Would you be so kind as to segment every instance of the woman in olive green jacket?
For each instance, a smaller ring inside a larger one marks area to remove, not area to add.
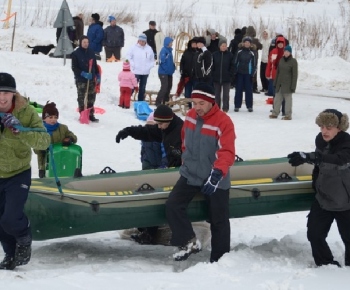
[[[32,240],[31,236],[30,223],[24,212],[24,206],[27,199],[31,183],[31,148],[42,150],[47,148],[50,143],[50,137],[45,128],[42,121],[35,110],[29,104],[28,100],[21,96],[16,90],[16,82],[12,75],[5,73],[0,73],[0,123],[1,127],[0,132],[0,241],[5,254],[4,260],[0,263],[0,269],[12,270],[17,266],[24,265],[29,262],[31,255],[31,244]],[[24,131],[23,127],[29,129],[28,131]]]

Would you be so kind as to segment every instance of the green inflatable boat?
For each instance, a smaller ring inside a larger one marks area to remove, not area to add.
[[[106,231],[117,230],[166,224],[165,211],[165,203],[169,193],[179,176],[178,169],[137,171],[118,173],[100,174],[76,178],[70,177],[60,178],[62,193],[58,190],[55,178],[33,179],[28,200],[25,209],[31,223],[34,240],[41,240]],[[307,164],[297,167],[291,167],[286,158],[276,158],[272,159],[237,162],[231,169],[230,210],[230,218],[308,210],[314,198],[314,192],[311,185],[311,179],[312,165]],[[207,219],[207,208],[203,196],[199,194],[190,204],[188,208],[189,217],[193,221],[202,221]]]

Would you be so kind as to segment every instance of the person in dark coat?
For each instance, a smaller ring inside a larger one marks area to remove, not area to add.
[[[234,58],[231,52],[227,51],[227,44],[226,40],[221,40],[219,45],[220,50],[213,53],[213,71],[212,73],[215,92],[215,101],[221,109],[221,92],[222,94],[222,110],[227,113],[229,109],[229,103],[230,95],[229,97],[230,90],[230,86],[231,82],[234,72]]]
[[[194,81],[192,75],[195,63],[194,58],[196,54],[197,50],[197,46],[196,39],[192,38],[188,43],[187,49],[184,52],[181,57],[180,64],[180,72],[181,76],[176,93],[176,97],[179,97],[183,90],[184,88],[184,94],[185,98],[190,98],[194,85]],[[193,107],[192,106],[191,102],[188,103],[189,108]]]
[[[326,239],[334,220],[337,222],[338,230],[345,247],[345,266],[350,266],[350,201],[349,197],[350,187],[350,135],[346,132],[349,127],[349,116],[334,109],[326,109],[317,116],[316,123],[320,128],[320,132],[315,139],[316,150],[310,153],[300,152],[294,152],[288,155],[289,163],[293,166],[298,166],[308,162],[314,165],[312,176],[313,187],[316,193],[314,201],[312,205],[308,216],[307,229],[307,237],[311,245],[312,253],[316,266],[331,265],[335,265],[340,267],[340,263],[335,260],[327,243]]]
[[[91,23],[89,27],[87,32],[87,36],[89,40],[89,48],[93,50],[95,54],[99,56],[101,51],[102,51],[102,44],[104,36],[103,25],[103,24],[100,20],[100,15],[97,13],[93,13],[91,16]]]
[[[252,51],[254,52],[256,61],[258,60],[258,51],[261,50],[262,50],[262,45],[258,38],[256,38],[256,31],[254,27],[252,26],[248,26],[246,32],[245,36],[251,37],[253,46],[251,47],[253,48]],[[257,94],[261,94],[260,93],[258,89],[257,78],[257,74],[255,74],[252,81],[253,85],[253,93]]]
[[[244,37],[242,48],[238,52],[235,61],[236,88],[234,101],[235,107],[234,111],[238,112],[241,107],[242,103],[243,95],[243,91],[245,91],[245,98],[246,106],[249,112],[253,112],[253,101],[252,82],[253,78],[256,73],[256,69],[257,65],[252,41],[250,37]]]
[[[173,112],[168,106],[164,105],[159,105],[154,112],[154,120],[156,123],[155,125],[139,126],[135,126],[127,127],[123,129],[117,134],[116,138],[116,142],[118,143],[129,136],[137,140],[148,141],[163,142],[168,161],[167,167],[177,167],[181,165],[181,129],[183,124],[183,120],[175,114]]]
[[[76,36],[76,32],[74,26],[68,26],[66,29],[66,36],[69,40],[74,48],[77,46],[76,43],[74,43]],[[63,27],[60,27],[56,29],[56,39],[57,45],[61,36],[62,30]]]
[[[113,16],[109,16],[108,21],[110,22],[110,26],[104,29],[103,45],[105,50],[106,57],[106,61],[112,57],[112,54],[118,60],[122,59],[121,58],[121,50],[123,46],[124,48],[124,42],[125,38],[124,35],[124,31],[120,26],[116,25],[116,18]]]
[[[157,58],[157,53],[155,41],[155,36],[158,32],[158,30],[156,28],[156,22],[154,21],[149,21],[149,29],[143,32],[147,37],[147,43],[152,49],[154,53],[154,57],[156,61]]]
[[[238,28],[234,31],[235,35],[233,39],[230,42],[228,50],[233,54],[234,58],[236,58],[236,55],[238,51],[239,45],[242,41],[243,37],[242,30]],[[231,84],[231,88],[234,88],[235,86],[235,76],[233,76],[232,79]]]
[[[87,36],[82,36],[79,42],[79,47],[71,54],[72,64],[72,68],[74,75],[78,96],[78,104],[79,112],[82,112],[84,109],[84,102],[85,94],[88,88],[88,93],[87,108],[91,108],[89,117],[90,121],[95,122],[100,121],[94,117],[94,105],[96,96],[95,85],[96,87],[96,82],[100,82],[100,76],[98,73],[98,68],[95,53],[89,47],[89,40]],[[91,70],[89,73],[90,67],[91,63]],[[87,87],[88,82],[89,86]]]
[[[194,81],[194,85],[196,85],[196,83],[203,82],[212,83],[212,76],[211,78],[212,71],[212,67],[213,63],[212,56],[211,52],[206,48],[206,42],[204,37],[196,37],[197,47],[197,51],[194,57],[194,64],[192,74],[192,78]]]
[[[154,112],[153,118],[156,123],[155,125],[135,126],[127,127],[119,131],[116,137],[116,142],[118,143],[129,136],[137,140],[140,140],[146,142],[159,142],[163,143],[167,161],[167,167],[179,167],[182,162],[181,158],[182,150],[181,132],[183,124],[183,120],[175,114],[173,113],[172,109],[165,105],[159,105]],[[157,226],[149,227],[143,230],[138,234],[131,236],[135,241],[141,244],[154,244],[156,235],[158,230],[158,224]]]
[[[219,42],[222,41],[227,41],[227,39],[223,36],[221,35],[213,29],[208,29],[206,33],[207,34],[205,38],[206,44],[207,49],[212,53],[216,52],[214,51],[219,51]]]
[[[84,35],[84,29],[83,14],[81,13],[80,12],[77,16],[73,17],[74,24],[75,28],[75,34],[76,46],[78,46],[79,39]]]
[[[161,169],[167,168],[168,164],[166,156],[166,154],[163,143],[159,142],[149,142],[141,141],[141,156],[142,170],[145,170],[163,168]],[[152,112],[148,117],[146,121],[146,125],[152,125],[156,124],[154,120],[154,113]]]

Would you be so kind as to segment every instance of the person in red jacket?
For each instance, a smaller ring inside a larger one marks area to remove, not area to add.
[[[226,253],[230,251],[229,195],[230,183],[229,168],[233,165],[235,158],[235,134],[234,125],[230,117],[219,108],[215,101],[215,95],[213,87],[206,83],[197,83],[191,95],[193,107],[187,114],[182,129],[182,164],[180,168],[180,177],[170,193],[166,205],[166,217],[172,233],[171,245],[179,247],[179,251],[173,255],[175,261],[185,261],[190,255],[201,251],[201,243],[196,237],[189,219],[186,213],[186,209],[191,200],[198,194],[203,194],[208,204],[209,219],[212,236],[210,262],[216,262]]]

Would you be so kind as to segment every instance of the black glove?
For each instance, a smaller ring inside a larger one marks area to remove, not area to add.
[[[212,169],[210,174],[206,182],[203,186],[201,190],[203,194],[211,196],[216,190],[220,181],[222,180],[223,176],[223,174],[221,170],[215,168],[213,169]]]
[[[297,166],[301,165],[305,163],[315,164],[319,164],[320,160],[320,154],[315,152],[308,153],[302,152],[294,152],[290,154],[286,157],[290,160],[288,162],[293,166]]]
[[[120,130],[117,135],[116,138],[116,143],[120,143],[121,140],[123,140],[129,136],[129,133],[128,128],[123,128],[125,129]]]
[[[181,150],[177,148],[173,148],[171,151],[171,155],[175,157],[181,157],[182,153],[182,151]]]
[[[69,137],[67,137],[63,139],[62,142],[62,146],[70,146],[73,142],[71,138]]]

